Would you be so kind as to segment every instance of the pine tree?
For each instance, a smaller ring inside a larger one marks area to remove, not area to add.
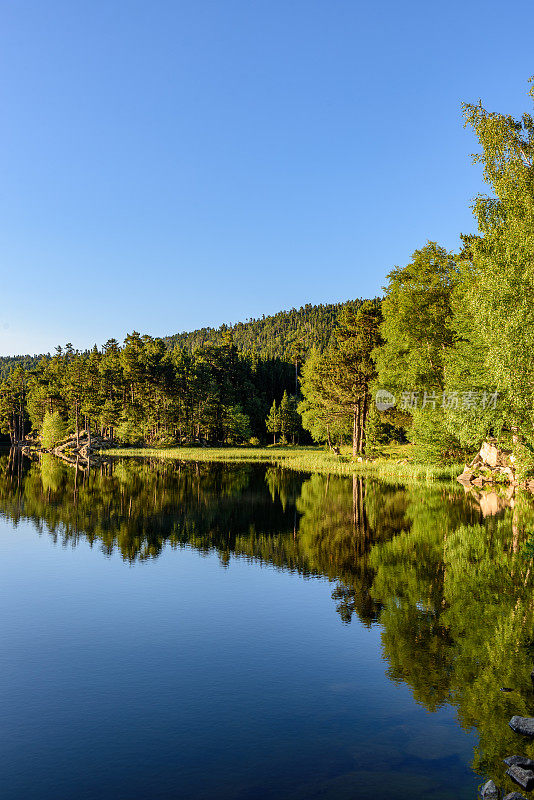
[[[280,432],[281,428],[280,421],[280,415],[279,410],[277,407],[276,401],[274,399],[268,415],[265,422],[268,433],[273,433],[273,444],[276,445],[276,437]]]

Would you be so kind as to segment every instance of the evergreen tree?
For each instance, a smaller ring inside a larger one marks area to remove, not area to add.
[[[266,426],[267,432],[273,434],[273,444],[276,445],[276,436],[281,432],[280,415],[279,410],[277,407],[276,400],[273,400],[270,410],[265,422]]]
[[[379,329],[382,317],[379,302],[365,302],[357,308],[346,306],[340,315],[336,332],[335,346],[331,347],[319,360],[315,357],[313,370],[306,370],[303,391],[306,401],[299,409],[307,418],[314,406],[325,409],[324,419],[339,417],[351,420],[352,434],[353,456],[365,451],[365,435],[366,423],[369,411],[371,386],[375,376],[375,368],[372,355],[381,341]]]

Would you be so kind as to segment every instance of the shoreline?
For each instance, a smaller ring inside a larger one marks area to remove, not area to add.
[[[353,461],[350,448],[343,448],[339,455],[320,447],[308,446],[290,446],[250,447],[195,447],[153,448],[111,448],[104,451],[107,457],[131,457],[154,458],[193,462],[232,463],[260,463],[305,472],[346,476],[356,476],[432,482],[454,481],[464,465],[433,465],[410,462],[406,454],[407,446],[399,446],[393,452],[375,457],[364,457],[359,461]]]

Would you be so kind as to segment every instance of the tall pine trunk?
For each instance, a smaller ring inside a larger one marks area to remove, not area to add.
[[[352,452],[353,458],[357,458],[356,457],[359,451],[360,443],[360,426],[359,421],[360,411],[360,407],[359,403],[355,403],[353,407],[353,445]]]
[[[365,432],[367,415],[368,413],[368,401],[367,394],[365,394],[363,400],[361,411],[360,426],[360,432],[359,451],[362,455],[365,452],[366,436]]]

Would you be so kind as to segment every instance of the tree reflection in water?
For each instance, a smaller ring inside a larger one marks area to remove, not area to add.
[[[40,463],[32,463],[13,452],[0,457],[0,513],[15,523],[25,518],[62,545],[76,545],[82,538],[108,555],[116,551],[129,562],[158,557],[164,547],[192,547],[203,553],[216,552],[224,565],[233,557],[255,560],[307,576],[324,576],[335,584],[332,595],[341,620],[348,624],[354,615],[365,625],[379,624],[390,679],[410,685],[416,701],[432,711],[447,703],[456,706],[460,723],[466,728],[477,727],[479,739],[472,768],[503,783],[502,757],[520,751],[534,758],[534,745],[519,743],[507,724],[512,714],[534,714],[534,699],[530,677],[533,661],[533,572],[528,535],[534,528],[534,507],[531,498],[517,495],[509,504],[495,503],[496,515],[483,517],[480,503],[455,485],[403,486],[354,478],[300,474],[285,470],[252,465],[198,464],[129,459],[114,461],[87,474],[64,466],[51,456],[43,456]]]

